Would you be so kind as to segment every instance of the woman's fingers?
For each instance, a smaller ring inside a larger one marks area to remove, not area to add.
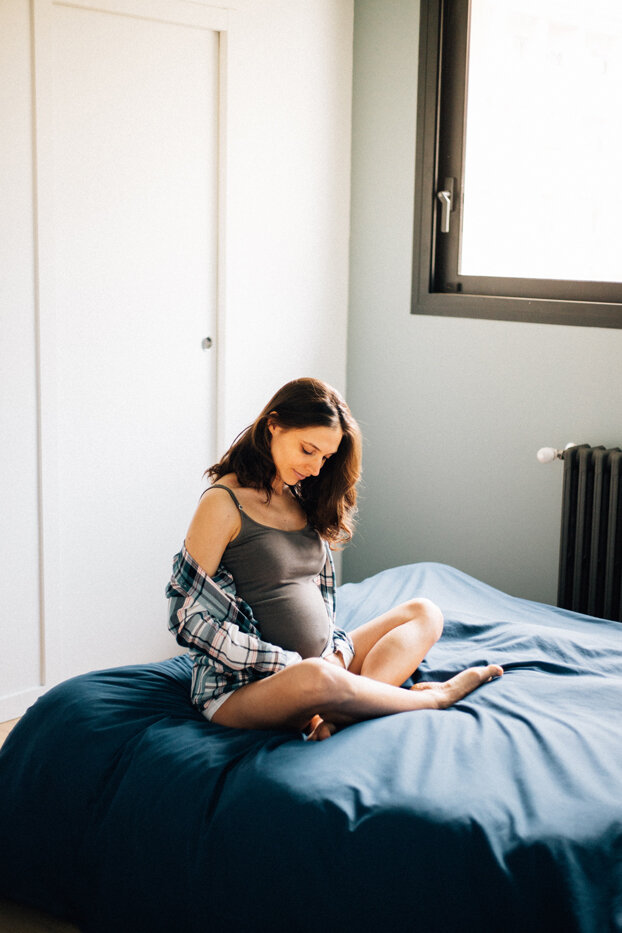
[[[319,716],[315,716],[312,721],[313,725],[313,729],[308,735],[308,741],[322,741],[332,736],[338,730],[335,724],[321,719]]]

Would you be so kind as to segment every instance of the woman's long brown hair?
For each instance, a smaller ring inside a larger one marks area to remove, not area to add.
[[[220,461],[209,468],[205,473],[214,481],[229,473],[235,473],[241,486],[264,490],[269,502],[276,470],[271,453],[271,435],[269,421],[288,429],[320,426],[341,428],[343,435],[337,452],[327,460],[317,476],[309,476],[293,488],[311,524],[331,545],[346,541],[352,537],[357,494],[356,484],[360,477],[362,451],[361,432],[346,403],[336,390],[322,381],[311,378],[300,378],[287,383],[271,399],[254,422],[240,434]]]

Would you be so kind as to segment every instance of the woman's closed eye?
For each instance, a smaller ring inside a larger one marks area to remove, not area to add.
[[[304,454],[308,456],[312,456],[315,455],[316,451],[312,450],[307,450],[303,445],[302,449]],[[325,462],[328,458],[325,456],[322,457],[322,462]]]

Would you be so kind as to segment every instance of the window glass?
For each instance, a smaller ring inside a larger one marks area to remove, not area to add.
[[[622,282],[622,180],[620,172],[622,156],[622,0],[471,0],[467,82],[465,154],[459,264],[460,275],[608,282]]]

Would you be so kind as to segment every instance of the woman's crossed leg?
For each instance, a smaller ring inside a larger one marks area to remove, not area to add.
[[[356,653],[348,671],[344,669],[339,654],[329,659],[309,658],[235,691],[214,714],[213,721],[225,726],[256,729],[287,728],[310,732],[311,739],[325,739],[338,729],[355,722],[418,709],[445,709],[484,683],[504,673],[498,665],[470,668],[443,683],[432,684],[426,689],[403,690],[400,686],[416,669],[441,634],[443,621],[439,608],[426,599],[414,599],[400,605],[354,630],[351,634]]]

